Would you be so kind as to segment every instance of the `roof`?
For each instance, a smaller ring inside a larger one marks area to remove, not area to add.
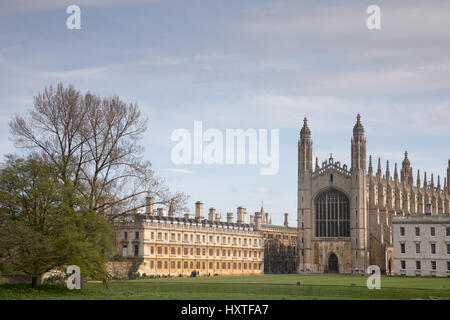
[[[225,221],[212,221],[205,219],[200,220],[196,218],[176,217],[163,216],[143,215],[136,215],[135,217],[137,221],[151,221],[168,223],[189,224],[194,224],[206,227],[206,226],[225,227],[245,228],[250,229],[254,229],[254,225],[250,224],[236,223],[229,223]]]

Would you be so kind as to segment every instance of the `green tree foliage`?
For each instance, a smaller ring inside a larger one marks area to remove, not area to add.
[[[31,276],[33,280],[31,285],[36,286],[38,278],[44,273],[54,268],[61,268],[66,265],[75,264],[81,268],[82,274],[102,278],[105,273],[105,263],[112,253],[111,234],[109,227],[103,216],[99,215],[93,210],[89,208],[89,201],[78,190],[63,182],[55,173],[52,167],[35,155],[30,156],[25,159],[16,156],[8,155],[0,171],[0,269],[9,272],[22,272]]]
[[[23,158],[8,155],[0,171],[0,210],[4,209],[1,214],[0,229],[0,269],[24,272],[32,276],[34,280],[45,272],[57,267],[73,264],[79,266],[83,275],[105,278],[105,263],[112,254],[113,234],[110,229],[114,222],[135,215],[135,209],[145,205],[144,197],[149,196],[154,198],[154,204],[162,204],[177,212],[185,208],[187,196],[182,192],[171,193],[164,180],[156,177],[149,161],[145,161],[142,156],[143,148],[139,143],[147,128],[147,120],[142,118],[137,105],[124,103],[119,97],[102,98],[90,92],[83,94],[70,85],[66,87],[59,83],[56,87],[51,86],[35,96],[33,106],[27,117],[15,115],[10,122],[12,141],[30,156]]]

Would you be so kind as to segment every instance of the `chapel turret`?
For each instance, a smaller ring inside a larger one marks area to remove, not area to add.
[[[353,136],[351,140],[351,162],[352,170],[356,170],[361,169],[365,170],[366,166],[366,139],[364,133],[364,128],[361,122],[361,117],[358,113],[357,117],[357,121],[353,129]]]
[[[305,117],[303,121],[303,126],[300,132],[300,139],[298,144],[299,152],[299,172],[312,171],[312,147],[311,132],[307,124],[307,118]]]

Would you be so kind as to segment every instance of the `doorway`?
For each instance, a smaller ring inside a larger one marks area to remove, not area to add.
[[[333,272],[337,273],[339,272],[338,268],[338,260],[337,256],[333,253],[331,253],[328,259],[328,272]]]

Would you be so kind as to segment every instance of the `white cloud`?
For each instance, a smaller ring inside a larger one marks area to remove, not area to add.
[[[150,57],[135,63],[139,65],[150,66],[174,66],[179,65],[184,63],[188,60],[186,59],[179,59],[167,57],[159,56],[152,56]]]
[[[306,83],[303,88],[307,92],[316,93],[321,92],[351,94],[402,94],[407,93],[416,94],[444,90],[450,90],[450,74],[449,61],[443,61],[434,63],[425,63],[422,65],[404,65],[396,67],[374,67],[366,66],[358,70],[343,70],[337,73],[328,73],[324,72]]]
[[[338,96],[329,96],[311,95],[299,96],[268,93],[247,93],[244,98],[254,111],[269,121],[287,127],[293,127],[298,126],[299,122],[305,116],[313,120],[317,130],[329,132],[339,132],[346,131],[353,125],[356,114],[361,113],[363,121],[371,123],[374,128],[381,128],[386,132],[387,127],[396,132],[400,131],[417,136],[450,135],[450,99],[439,101],[419,100],[412,102],[406,101],[401,103],[381,100],[342,98]]]
[[[381,15],[382,27],[381,31],[369,31],[366,27],[366,10],[367,6],[359,1],[349,1],[344,4],[326,2],[320,3],[316,2],[312,5],[304,2],[292,1],[262,3],[249,5],[245,11],[242,19],[237,21],[229,27],[233,30],[239,30],[249,41],[256,40],[253,44],[259,44],[269,49],[306,48],[313,46],[328,47],[331,43],[337,50],[345,47],[346,51],[356,48],[367,50],[376,49],[381,45],[393,46],[398,48],[408,44],[416,46],[418,40],[429,43],[438,39],[447,40],[450,35],[450,21],[447,16],[450,9],[449,1],[437,0],[424,2],[420,1],[396,2],[379,0],[377,4],[381,7]],[[439,47],[448,46],[448,43],[434,43]],[[363,47],[369,43],[373,44],[372,47]]]
[[[85,6],[94,7],[106,7],[118,5],[126,5],[148,3],[156,2],[161,0],[75,0],[38,0],[40,1],[32,0],[2,0],[0,3],[0,15],[4,15],[19,14],[59,9],[68,7],[70,5],[75,4],[81,7]]]
[[[278,189],[273,188],[269,188],[262,186],[260,187],[258,187],[253,190],[254,192],[255,193],[261,195],[269,195],[274,196],[283,194],[282,193],[282,191]]]
[[[76,81],[80,79],[98,79],[102,77],[105,77],[105,73],[110,70],[111,70],[112,66],[105,66],[101,67],[93,67],[76,69],[61,71],[53,71],[37,72],[36,75],[42,78],[53,81]]]

